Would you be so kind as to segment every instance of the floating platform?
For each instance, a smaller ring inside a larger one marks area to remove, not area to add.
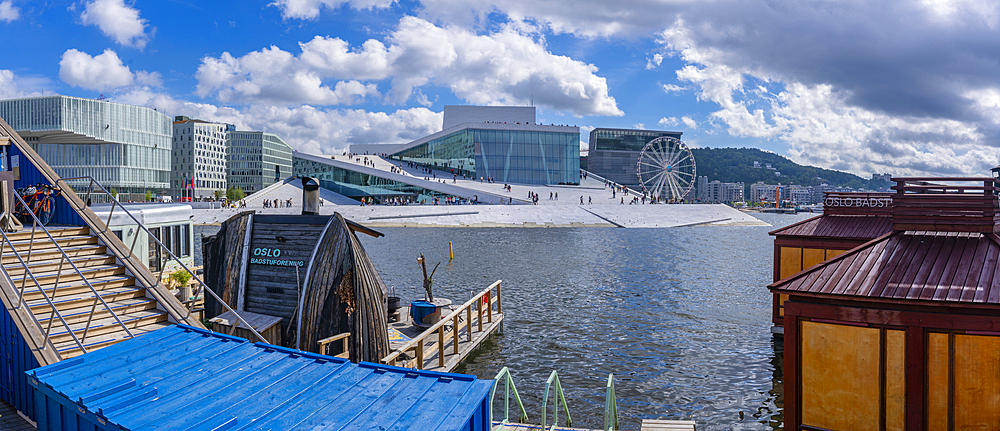
[[[494,283],[462,304],[445,309],[439,322],[426,329],[418,328],[410,321],[408,307],[400,308],[398,320],[389,323],[390,354],[381,361],[386,364],[442,372],[451,372],[490,336],[501,330],[504,317],[501,304],[501,280]]]

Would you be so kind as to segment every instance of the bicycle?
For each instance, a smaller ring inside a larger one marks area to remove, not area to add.
[[[51,220],[54,213],[55,199],[60,193],[59,189],[50,185],[44,184],[39,184],[35,186],[29,186],[15,190],[28,206],[27,207],[19,201],[15,202],[13,214],[25,225],[33,223],[32,212],[39,221],[43,226],[48,224]]]

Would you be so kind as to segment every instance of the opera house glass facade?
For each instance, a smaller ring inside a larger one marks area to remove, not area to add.
[[[579,184],[579,132],[553,131],[540,131],[539,128],[566,129],[568,127],[524,125],[523,129],[532,128],[537,130],[516,130],[499,127],[495,128],[466,128],[429,140],[393,154],[392,158],[448,171],[478,179],[492,178],[497,183],[550,184]]]
[[[293,175],[300,177],[311,177],[317,180],[321,187],[342,195],[358,200],[369,197],[374,198],[376,203],[383,203],[392,198],[402,198],[409,202],[417,203],[421,202],[430,203],[436,198],[443,199],[451,195],[409,184],[358,171],[356,166],[302,153],[294,153],[293,160]]]

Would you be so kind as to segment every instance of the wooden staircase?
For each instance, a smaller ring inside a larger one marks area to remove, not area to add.
[[[78,269],[78,273],[40,228],[34,232],[34,239],[30,229],[7,235],[34,277],[28,276],[25,267],[15,254],[8,249],[3,250],[0,262],[16,288],[23,291],[23,301],[39,323],[43,333],[48,331],[51,343],[63,360],[84,354],[73,335],[90,351],[113,344],[138,335],[170,325],[168,313],[157,307],[157,302],[116,259],[87,227],[48,227],[51,235]],[[53,304],[59,314],[53,313]],[[102,304],[98,296],[108,305]]]

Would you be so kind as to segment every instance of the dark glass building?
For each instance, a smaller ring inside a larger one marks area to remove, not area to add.
[[[681,139],[682,132],[627,129],[596,128],[590,132],[588,163],[588,171],[620,184],[631,185],[638,185],[639,181],[636,173],[638,158],[644,146],[655,138],[666,136]]]

